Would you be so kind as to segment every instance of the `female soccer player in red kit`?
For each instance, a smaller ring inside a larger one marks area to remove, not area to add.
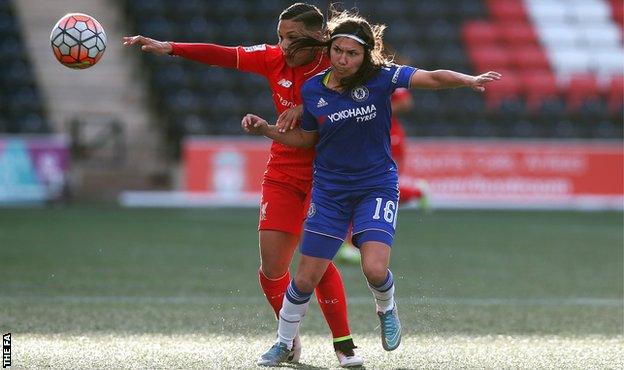
[[[293,55],[288,53],[288,47],[294,40],[302,36],[322,37],[324,16],[316,6],[297,2],[281,12],[277,31],[279,39],[278,45],[263,44],[249,47],[229,47],[213,44],[195,44],[157,41],[143,36],[123,37],[124,45],[141,45],[142,51],[160,55],[173,55],[215,66],[230,68],[263,75],[269,82],[275,107],[280,115],[278,119],[284,130],[294,127],[301,116],[301,87],[308,78],[326,69],[330,65],[326,53],[317,49],[304,50]],[[313,148],[302,149],[287,146],[274,141],[271,147],[270,156],[262,184],[259,227],[259,241],[261,265],[258,273],[260,284],[277,317],[282,305],[284,294],[290,281],[289,267],[302,230],[303,221],[307,212],[312,181],[312,164],[315,152]],[[319,304],[332,332],[335,351],[341,366],[361,366],[364,360],[353,352],[355,346],[349,330],[344,286],[340,274],[334,265],[330,264],[315,292]],[[297,337],[290,359],[297,363],[301,350],[301,346]]]

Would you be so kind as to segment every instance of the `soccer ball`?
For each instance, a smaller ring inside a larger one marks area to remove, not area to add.
[[[60,63],[67,67],[75,69],[83,69],[88,68],[96,64],[102,56],[106,47],[106,35],[104,30],[100,23],[94,18],[88,15],[79,13],[69,13],[62,17],[56,24],[52,30],[50,38],[51,42],[51,46],[55,56]]]

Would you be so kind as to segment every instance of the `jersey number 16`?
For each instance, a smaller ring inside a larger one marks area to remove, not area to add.
[[[387,201],[383,210],[383,219],[389,223],[392,223],[393,227],[396,227],[396,221],[397,217],[396,208],[396,203],[391,200]],[[380,212],[381,214],[381,209],[383,202],[383,198],[376,198],[376,206],[375,211],[373,217],[374,220],[379,220],[381,217]]]

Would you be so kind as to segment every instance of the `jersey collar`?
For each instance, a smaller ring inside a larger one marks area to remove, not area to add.
[[[297,67],[295,68],[303,70],[302,71],[305,76],[318,73],[318,69],[321,65],[323,62],[325,57],[325,53],[323,51],[319,51],[315,57],[310,63]]]

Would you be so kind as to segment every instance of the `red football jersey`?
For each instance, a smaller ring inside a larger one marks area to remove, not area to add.
[[[237,46],[237,69],[242,71],[256,73],[264,76],[269,82],[273,100],[279,114],[292,107],[302,104],[301,91],[302,85],[307,79],[329,67],[329,61],[325,53],[321,53],[311,62],[305,65],[296,67],[289,67],[286,63],[282,50],[276,45],[261,44],[249,47]],[[300,148],[290,147],[274,141],[271,147],[270,157],[267,166],[267,172],[269,176],[273,170],[301,180],[312,181],[312,166],[314,155],[314,148]]]

